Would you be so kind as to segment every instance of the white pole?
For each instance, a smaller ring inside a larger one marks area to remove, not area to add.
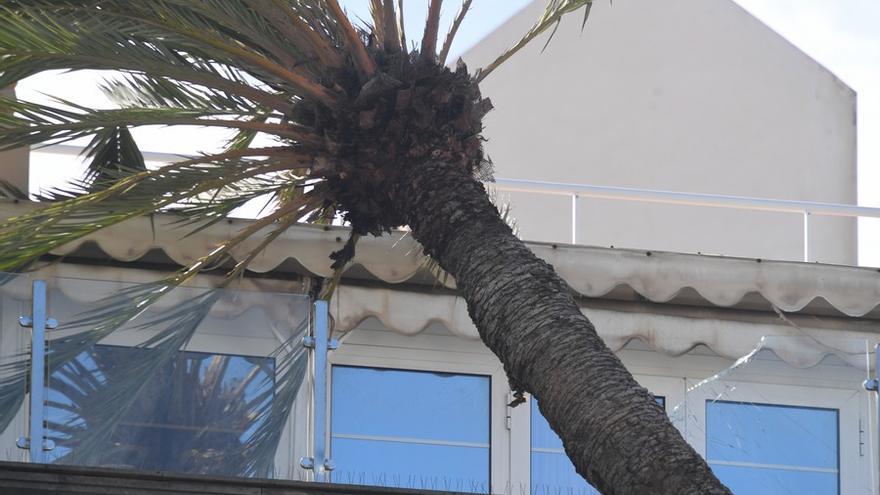
[[[809,230],[810,211],[803,211],[803,261],[808,262],[810,261],[810,255],[809,245],[810,237]]]

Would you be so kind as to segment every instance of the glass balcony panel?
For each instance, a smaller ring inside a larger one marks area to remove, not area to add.
[[[18,438],[27,436],[28,422],[26,392],[31,336],[30,330],[19,325],[19,317],[31,315],[31,278],[27,275],[0,273],[0,461],[24,461],[28,459],[28,451],[15,446]]]
[[[147,306],[162,286],[77,279],[52,279],[50,291],[50,313],[61,322],[58,330],[50,332],[47,434],[56,444],[49,457],[53,463],[226,476],[304,479],[298,458],[307,455],[308,415],[308,387],[301,387],[307,376],[307,351],[300,342],[308,327],[309,300],[303,295],[194,288],[174,288]]]

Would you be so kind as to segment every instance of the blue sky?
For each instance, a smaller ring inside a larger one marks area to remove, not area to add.
[[[880,207],[880,139],[875,138],[880,132],[880,28],[880,0],[734,0],[806,53],[828,68],[858,93],[858,118],[859,204]],[[107,106],[106,100],[96,88],[97,74],[85,72],[60,76],[53,74],[36,76],[19,85],[19,95],[27,99],[43,100],[38,91],[76,100],[86,105]],[[459,31],[451,52],[451,59],[463,52],[526,5],[531,0],[473,0],[472,9]],[[173,137],[153,129],[145,129],[137,133],[139,143],[144,150],[186,153],[194,152],[193,143],[199,143],[202,150],[210,149],[210,144],[221,142],[221,136],[212,130],[177,131]],[[880,218],[860,221],[860,263],[880,267]],[[428,0],[404,0],[406,29],[410,41],[421,37]],[[42,185],[57,184],[60,178],[77,172],[67,163],[62,170],[45,160],[37,159],[34,181]],[[369,19],[369,0],[342,0],[343,5],[355,18]],[[443,10],[441,32],[445,33],[460,4],[455,0],[446,0]]]
[[[462,53],[500,25],[518,11],[530,3],[530,0],[473,0],[465,21],[458,30],[450,54],[450,60],[454,60],[456,56]],[[404,0],[404,24],[408,40],[420,40],[423,32],[427,10],[428,0]],[[341,0],[341,3],[353,17],[363,19],[370,19],[370,0]],[[441,38],[444,37],[461,4],[459,0],[446,0],[441,11]]]

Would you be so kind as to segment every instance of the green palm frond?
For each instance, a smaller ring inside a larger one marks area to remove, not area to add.
[[[284,84],[300,93],[326,103],[332,102],[335,96],[320,85],[310,80],[303,66],[292,68],[285,64],[294,59],[276,60],[272,52],[296,55],[299,51],[295,45],[278,46],[279,36],[265,32],[269,24],[240,1],[207,1],[154,0],[147,2],[131,2],[123,0],[105,0],[64,3],[34,0],[16,2],[31,7],[19,10],[31,16],[49,17],[49,21],[64,21],[82,29],[80,36],[98,32],[106,32],[147,41],[151,44],[161,39],[161,46],[167,50],[225,64],[250,74],[259,80],[269,83]]]
[[[245,2],[253,11],[257,12],[276,29],[280,38],[286,43],[292,42],[301,53],[299,58],[300,62],[318,63],[325,67],[337,69],[342,66],[342,55],[334,46],[334,40],[338,38],[337,29],[330,23],[321,5],[310,5],[306,2],[295,5],[286,0],[246,0]]]
[[[250,160],[242,158],[223,158],[219,155],[197,158],[165,167],[128,176],[99,191],[58,202],[27,214],[0,222],[0,271],[12,271],[62,245],[128,219],[151,213],[200,195],[222,190],[236,183],[288,168],[298,159],[307,160],[307,156],[298,158],[298,153],[294,149],[269,148],[227,152],[226,156],[251,154],[269,156],[261,160]],[[224,205],[236,198],[226,197],[212,204],[224,212]],[[209,219],[211,211],[203,208],[202,215]]]
[[[584,8],[584,17],[582,23],[582,28],[586,23],[594,0],[549,0],[542,17],[538,21],[514,46],[504,52],[491,63],[477,72],[477,80],[481,81],[521,49],[528,45],[531,41],[551,27],[554,28],[545,44],[545,48],[552,38],[563,16]]]
[[[52,106],[0,98],[0,104],[11,110],[11,114],[0,114],[0,128],[4,129],[0,137],[0,152],[24,145],[55,144],[94,135],[107,127],[161,125],[188,125],[250,130],[288,138],[305,143],[314,142],[317,138],[307,130],[295,125],[254,121],[241,118],[259,116],[258,112],[246,114],[233,109],[217,110],[170,107],[151,108],[139,107],[99,110],[86,109],[67,101],[57,100],[64,106]]]
[[[151,305],[175,289],[190,281],[203,270],[228,257],[232,250],[272,224],[280,224],[228,272],[219,288],[225,287],[240,276],[257,255],[299,218],[298,212],[310,197],[305,194],[294,201],[280,207],[272,214],[249,225],[189,266],[157,282],[133,286],[117,292],[95,304],[96,308],[81,314],[74,320],[66,323],[62,329],[74,332],[52,342],[50,361],[61,367],[121,328],[136,320]],[[202,297],[191,299],[160,317],[137,323],[134,328],[161,329],[141,346],[160,349],[163,353],[151,355],[168,357],[187,342],[204,316],[213,306],[220,292],[215,290],[207,293]],[[7,357],[0,369],[0,420],[1,432],[13,418],[25,384],[30,356],[26,352]],[[133,363],[131,374],[142,382],[152,369],[146,364]],[[108,391],[121,401],[125,395],[124,390]]]
[[[292,404],[305,375],[307,354],[299,343],[307,327],[305,319],[296,332],[267,358],[251,358],[193,353],[180,353],[168,359],[164,367],[157,367],[123,414],[109,419],[106,404],[98,399],[110,396],[112,390],[125,390],[126,382],[131,380],[129,360],[157,354],[154,350],[102,346],[94,348],[52,372],[52,388],[58,398],[50,401],[49,406],[57,412],[49,421],[49,433],[58,447],[69,452],[54,461],[63,463],[122,464],[135,468],[155,470],[172,469],[205,474],[271,477],[274,473],[275,452],[291,408],[283,404]],[[136,426],[130,427],[129,421],[153,426],[154,422],[200,426],[162,436],[162,429],[146,432]],[[251,367],[239,381],[223,381],[233,359],[246,362]],[[100,434],[107,440],[102,444],[94,437]],[[108,419],[117,424],[107,431]],[[295,392],[288,400],[287,390]],[[163,400],[155,400],[160,392]]]
[[[258,131],[253,129],[239,129],[232,138],[227,141],[225,147],[228,150],[243,150],[250,147],[258,134]],[[256,123],[265,123],[270,116],[267,112],[266,114],[254,116],[251,120]]]
[[[0,432],[5,431],[15,418],[23,404],[26,393],[27,379],[27,372],[30,356],[28,352],[20,351],[12,354],[3,356],[3,361],[0,365]]]
[[[119,79],[112,79],[105,81],[101,88],[105,95],[123,108],[174,108],[198,110],[209,112],[223,112],[227,114],[252,115],[268,112],[264,106],[240,95],[219,90],[210,87],[172,79],[167,77],[156,77],[146,74],[128,74]]]
[[[135,320],[135,327],[157,332],[138,346],[148,351],[135,354],[119,366],[115,374],[118,379],[109,386],[97,387],[88,400],[98,404],[112,404],[113,407],[96,408],[93,412],[92,421],[72,442],[75,446],[65,461],[76,464],[95,464],[102,456],[102,450],[110,436],[149,382],[143,378],[153,375],[155,369],[166,366],[191,339],[201,323],[219,299],[221,292],[214,290],[196,296],[159,316],[142,321]],[[131,320],[130,307],[135,306],[145,288],[139,286],[130,291],[126,291],[111,304],[102,304],[98,311],[70,324],[69,327],[86,329],[74,336],[50,343],[49,362],[68,363],[97,343],[93,328],[99,328],[109,320],[124,320],[123,324]],[[117,307],[124,312],[126,316],[119,316],[108,312]]]
[[[88,166],[84,181],[89,183],[91,191],[110,186],[124,177],[147,170],[143,157],[127,127],[121,126],[104,128],[95,134],[92,140],[84,150],[84,155],[91,160]]]
[[[308,320],[303,320],[287,341],[283,342],[273,354],[276,359],[276,368],[273,400],[263,402],[255,412],[256,416],[265,419],[247,440],[247,462],[243,474],[269,476],[280,439],[280,433],[284,430],[304,380],[308,367],[308,354],[306,348],[300,344],[302,337],[306,335]]]
[[[267,84],[256,86],[249,82],[245,70],[226,57],[220,58],[209,56],[189,43],[181,42],[176,35],[133,20],[102,16],[104,12],[76,11],[40,6],[40,2],[17,2],[29,4],[25,6],[8,5],[0,6],[0,50],[4,55],[0,60],[0,87],[7,87],[31,75],[50,70],[75,70],[88,69],[125,71],[189,82],[242,97],[285,112],[290,109],[290,101],[269,88]]]

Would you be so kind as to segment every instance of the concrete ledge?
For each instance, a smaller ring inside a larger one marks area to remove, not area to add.
[[[0,493],[7,495],[188,495],[196,494],[203,495],[367,495],[390,494],[398,495],[429,494],[440,495],[448,492],[412,490],[389,488],[274,480],[260,480],[216,477],[196,475],[186,475],[53,465],[0,462]]]

